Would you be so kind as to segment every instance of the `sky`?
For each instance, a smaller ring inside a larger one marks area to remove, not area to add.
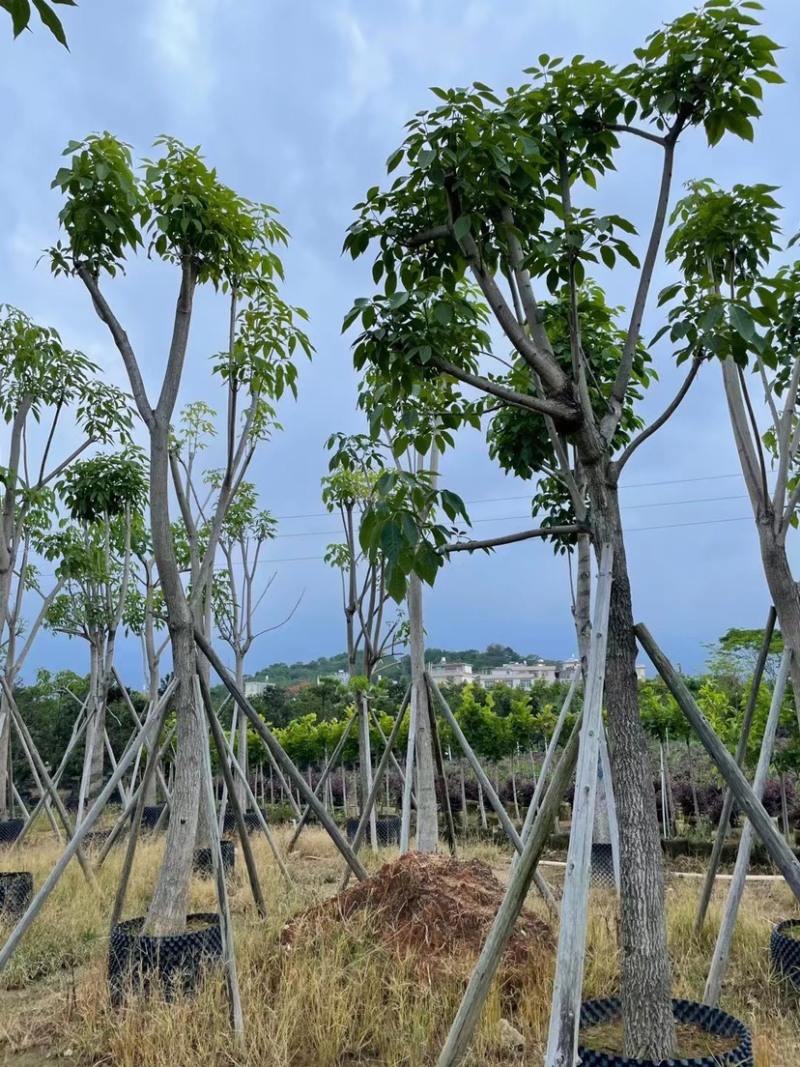
[[[155,137],[165,132],[198,146],[226,183],[244,196],[275,205],[293,237],[284,255],[287,299],[307,309],[316,357],[300,368],[299,399],[280,402],[281,431],[257,456],[251,473],[263,505],[279,518],[278,536],[266,554],[262,578],[276,575],[257,622],[265,628],[284,618],[302,593],[302,601],[288,624],[258,639],[246,666],[253,673],[268,663],[336,654],[345,646],[339,578],[322,560],[325,545],[340,538],[337,524],[320,503],[320,480],[328,468],[324,442],[332,432],[363,430],[355,405],[357,382],[341,323],[354,298],[371,293],[368,257],[355,263],[340,254],[344,234],[366,189],[385,180],[385,160],[402,141],[404,121],[433,102],[430,86],[462,86],[477,80],[502,89],[522,81],[521,71],[545,51],[552,56],[581,54],[623,64],[649,31],[686,10],[686,0],[504,0],[299,0],[141,0],[137,3],[81,0],[77,9],[61,8],[71,51],[62,50],[40,27],[12,42],[9,20],[0,12],[0,301],[18,306],[99,363],[107,380],[126,385],[120,361],[78,281],[52,278],[40,253],[58,237],[59,197],[49,186],[67,141],[108,129],[145,157]],[[761,626],[769,605],[755,534],[723,401],[719,368],[708,365],[676,416],[626,467],[621,493],[636,618],[645,622],[670,657],[688,671],[702,669],[707,645],[732,626]],[[549,658],[567,658],[576,652],[566,565],[546,544],[531,542],[471,557],[461,552],[449,562],[424,600],[428,644],[462,650],[498,642]],[[721,184],[764,182],[780,186],[786,233],[800,229],[800,153],[796,139],[800,60],[800,29],[795,0],[766,0],[764,28],[780,45],[784,86],[768,86],[753,146],[729,138],[712,151],[698,132],[680,142],[673,202],[689,178],[713,177]],[[530,487],[501,473],[488,457],[483,436],[470,430],[442,460],[443,483],[467,500],[477,538],[530,527]],[[135,346],[152,392],[160,379],[176,291],[175,274],[145,259],[106,289]],[[639,141],[622,152],[616,174],[600,188],[597,205],[630,217],[646,233],[653,209],[658,151]],[[216,402],[208,358],[225,343],[225,308],[205,293],[198,302],[181,400]],[[77,641],[44,633],[36,643],[26,676],[36,668],[88,670],[88,653]],[[681,381],[667,346],[655,353],[660,380],[641,406],[646,419],[657,415]],[[600,278],[614,304],[629,303],[634,279],[627,267]],[[142,682],[138,646],[126,641],[119,652],[122,672],[134,685]],[[650,337],[661,324],[652,300],[643,331]],[[669,267],[659,266],[655,289],[673,279]],[[58,443],[66,455],[75,432],[66,427]]]

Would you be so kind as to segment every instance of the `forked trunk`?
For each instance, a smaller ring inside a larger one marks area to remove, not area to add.
[[[671,978],[667,947],[665,886],[657,812],[645,733],[639,716],[636,665],[637,648],[634,633],[631,593],[616,486],[608,485],[601,466],[587,468],[591,516],[595,546],[610,542],[614,549],[613,578],[609,616],[605,692],[609,718],[613,782],[619,822],[621,880],[621,983],[625,1056],[656,1060],[671,1057],[676,1043],[671,1001]]]
[[[438,850],[438,812],[435,770],[428,689],[425,681],[424,636],[422,601],[422,582],[418,576],[412,575],[409,580],[408,599],[409,643],[410,647],[412,699],[416,702],[415,735],[417,824],[416,849],[421,852],[434,853]]]

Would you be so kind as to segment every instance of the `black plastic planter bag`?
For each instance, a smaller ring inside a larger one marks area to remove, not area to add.
[[[591,857],[591,882],[592,886],[609,890],[616,890],[616,881],[614,869],[612,845],[610,843],[596,842],[592,844]]]
[[[193,863],[193,871],[202,876],[209,877],[213,876],[213,853],[211,848],[202,848],[194,850]],[[235,864],[235,847],[233,841],[220,841],[223,871],[227,877],[233,872]]]
[[[142,811],[141,826],[143,830],[154,830],[159,820],[164,809],[164,805],[158,805],[156,806],[145,806]]]
[[[33,875],[29,872],[2,872],[0,876],[0,919],[17,919],[25,910],[33,896]]]
[[[155,988],[160,989],[167,1000],[173,1000],[177,994],[189,995],[195,991],[205,968],[221,961],[223,953],[222,939],[219,918],[216,914],[202,913],[187,916],[188,924],[203,924],[202,928],[182,934],[160,937],[144,936],[140,932],[144,924],[144,917],[119,922],[111,934],[108,959],[108,978],[112,1003],[116,1008],[122,1004],[128,991],[136,995],[149,995]]]
[[[709,1033],[738,1041],[736,1047],[727,1052],[711,1056],[653,1061],[631,1058],[587,1048],[579,1044],[578,1055],[581,1067],[754,1067],[751,1035],[746,1026],[736,1018],[716,1008],[684,1000],[672,1000],[675,1022],[692,1024]],[[581,1031],[602,1023],[619,1020],[622,1012],[621,1000],[614,998],[584,1002],[581,1007],[580,1020]]]
[[[376,817],[376,835],[378,846],[383,847],[400,843],[401,820],[399,816]],[[356,818],[348,818],[346,826],[346,832],[347,838],[350,843],[354,841],[360,820]],[[367,826],[362,840],[369,841],[369,827]]]
[[[778,975],[787,979],[800,989],[800,919],[793,919],[782,922],[774,928],[771,938],[770,947],[770,953],[774,969]]]
[[[25,820],[21,819],[13,819],[0,822],[0,846],[11,844],[20,836],[25,824]]]

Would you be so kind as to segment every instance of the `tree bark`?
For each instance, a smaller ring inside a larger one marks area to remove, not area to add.
[[[792,575],[785,544],[776,533],[772,522],[759,516],[756,523],[758,532],[764,573],[776,612],[784,647],[792,650],[791,679],[797,715],[800,723],[800,588]]]
[[[621,991],[623,1008],[624,1052],[627,1056],[658,1060],[671,1057],[676,1043],[671,1001],[671,978],[667,947],[665,884],[657,813],[645,733],[639,715],[634,626],[631,592],[616,485],[606,477],[602,463],[586,467],[594,545],[611,544],[614,551],[613,576],[609,617],[605,693],[608,708],[613,782],[619,822],[621,883]]]
[[[10,788],[9,761],[10,717],[7,712],[6,700],[4,693],[0,699],[0,822],[9,819],[9,800]]]
[[[416,847],[419,852],[434,853],[438,850],[438,810],[435,784],[436,780],[430,715],[429,696],[424,676],[425,668],[423,612],[421,579],[415,575],[410,575],[408,591],[409,643],[410,647],[412,700],[416,701],[415,736],[417,817]]]
[[[248,723],[246,717],[242,714],[238,735],[238,746],[235,738],[231,739],[232,746],[237,753],[237,758],[245,778],[249,776],[248,757]],[[247,792],[245,782],[239,776],[234,776],[236,797],[242,811],[246,811],[248,804]],[[244,656],[237,652],[235,670],[237,687],[244,693]]]

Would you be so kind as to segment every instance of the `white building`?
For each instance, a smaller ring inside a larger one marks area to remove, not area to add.
[[[480,677],[480,682],[484,688],[497,684],[505,684],[512,688],[529,689],[535,682],[555,683],[558,678],[558,667],[540,660],[535,663],[511,663],[485,671]]]
[[[265,677],[264,679],[253,679],[245,680],[244,685],[244,695],[246,699],[262,695],[268,689],[268,681]]]
[[[432,679],[437,682],[454,684],[469,683],[479,680],[478,676],[474,675],[472,665],[464,663],[449,663],[443,658],[440,663],[431,665],[429,671]]]

